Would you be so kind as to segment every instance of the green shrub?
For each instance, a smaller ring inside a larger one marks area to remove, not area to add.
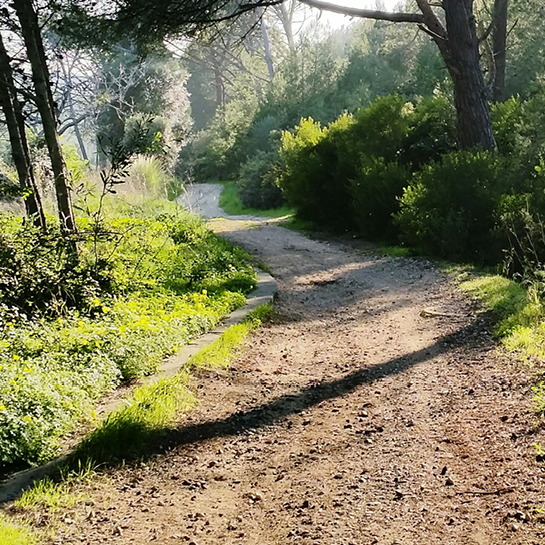
[[[409,117],[409,127],[407,135],[403,142],[401,154],[401,161],[410,166],[413,171],[427,163],[439,160],[442,155],[456,150],[456,116],[452,101],[441,93],[436,93],[431,97],[421,98],[415,104],[414,109]]]
[[[407,184],[411,173],[408,168],[400,165],[396,162],[386,162],[382,157],[378,158],[362,155],[360,161],[355,178],[351,180],[350,192],[353,198],[353,213],[358,231],[364,236],[371,240],[395,241],[397,233],[391,217],[399,210],[399,198]]]
[[[259,151],[241,166],[240,173],[237,183],[239,196],[243,205],[249,208],[254,208],[264,210],[281,207],[285,202],[282,193],[276,184],[275,179],[278,157],[277,153]]]
[[[501,257],[501,250],[491,245],[491,232],[494,226],[494,212],[501,193],[500,180],[501,162],[490,153],[482,152],[453,152],[442,157],[441,161],[424,166],[404,192],[397,219],[402,241],[423,251],[450,259],[494,263]]]
[[[396,174],[393,168],[385,169],[377,165],[395,163],[398,159],[409,129],[409,119],[413,108],[396,95],[380,98],[354,116],[344,114],[324,128],[311,119],[303,120],[293,133],[283,132],[280,154],[285,166],[279,177],[279,184],[289,203],[295,207],[300,217],[337,230],[360,228],[365,235],[377,237],[385,231],[385,225],[391,221],[390,217],[396,208],[395,197],[401,193],[400,178],[404,178],[401,166]],[[369,209],[379,201],[384,204],[369,219]],[[380,169],[388,175],[390,180],[381,180]],[[379,192],[387,187],[388,195],[380,196]],[[371,187],[373,183],[379,184],[376,188]],[[376,228],[370,224],[377,221]]]
[[[312,118],[303,119],[293,132],[286,131],[282,133],[281,146],[279,152],[285,166],[279,177],[278,182],[281,189],[288,202],[296,208],[298,215],[306,219],[312,219],[317,211],[321,210],[319,190],[314,182],[321,174],[323,169],[318,155],[314,149],[317,143],[324,139],[327,131],[323,129],[319,123],[315,122]]]

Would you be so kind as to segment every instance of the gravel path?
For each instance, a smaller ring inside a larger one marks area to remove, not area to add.
[[[262,220],[214,220],[213,227],[266,262],[278,282],[277,320],[253,335],[246,349],[227,373],[202,373],[194,382],[201,402],[199,409],[187,415],[145,462],[108,472],[85,491],[89,499],[68,512],[53,542],[96,544],[186,543],[190,545],[301,545],[534,544],[543,543],[545,527],[541,513],[544,466],[532,445],[539,440],[530,408],[531,390],[523,373],[497,352],[485,319],[476,317],[473,306],[427,260],[386,258],[339,243],[313,240]],[[198,208],[207,216],[217,217],[218,186],[193,187],[192,209]]]

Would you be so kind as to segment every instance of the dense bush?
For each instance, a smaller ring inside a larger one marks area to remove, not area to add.
[[[415,176],[405,191],[401,200],[401,208],[396,218],[402,241],[425,252],[451,259],[494,263],[501,258],[501,249],[491,247],[491,232],[495,225],[495,211],[502,191],[500,174],[503,162],[491,154],[483,152],[453,152],[443,156],[440,161],[427,164]]]
[[[249,208],[254,208],[263,210],[277,208],[283,205],[285,201],[281,192],[276,183],[275,177],[278,160],[278,154],[274,152],[267,152],[259,151],[242,165],[237,183],[239,197],[243,205]]]
[[[387,162],[381,157],[371,157],[363,155],[360,160],[355,178],[351,180],[350,193],[353,199],[353,217],[358,231],[371,240],[383,240],[396,242],[397,229],[391,218],[399,209],[399,198],[407,184],[410,172],[408,168],[395,162]]]
[[[352,117],[345,114],[324,128],[310,119],[302,120],[293,133],[284,131],[280,153],[285,166],[279,177],[279,184],[290,204],[296,208],[298,215],[332,229],[356,229],[364,236],[373,239],[385,239],[394,237],[395,230],[391,217],[398,209],[398,198],[407,184],[412,170],[452,147],[451,119],[443,120],[441,113],[447,108],[445,100],[440,94],[415,106],[396,95],[378,99]],[[420,138],[425,132],[426,140]]]

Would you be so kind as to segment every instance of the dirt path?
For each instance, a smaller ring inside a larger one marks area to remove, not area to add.
[[[91,500],[72,509],[56,539],[57,543],[238,545],[497,544],[542,544],[545,528],[536,509],[543,507],[543,464],[536,461],[529,390],[525,377],[497,353],[484,321],[477,320],[471,307],[444,276],[423,260],[381,258],[337,243],[315,241],[272,224],[218,220],[214,227],[267,262],[278,282],[278,321],[257,333],[228,373],[205,373],[195,380],[201,402],[200,408],[186,417],[147,463],[112,471],[88,489]]]

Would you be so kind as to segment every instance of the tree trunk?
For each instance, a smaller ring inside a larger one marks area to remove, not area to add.
[[[0,105],[4,113],[8,130],[13,159],[17,172],[20,185],[24,192],[24,202],[26,211],[36,227],[46,230],[46,222],[39,193],[35,181],[26,134],[21,104],[19,103],[14,83],[11,62],[0,33]]]
[[[57,130],[57,122],[55,112],[55,106],[50,85],[48,68],[37,16],[31,0],[13,0],[13,5],[16,11],[21,27],[21,31],[31,68],[37,107],[40,114],[52,168],[61,230],[66,235],[75,234],[76,226],[68,181],[68,177]],[[70,249],[75,257],[77,251],[75,241],[70,242]]]
[[[88,161],[88,156],[82,136],[79,127],[79,123],[75,120],[77,119],[74,104],[72,92],[72,74],[71,69],[66,67],[62,59],[60,63],[63,74],[66,81],[68,97],[67,96],[70,117],[74,120],[73,129],[80,151],[81,156],[83,160]]]
[[[484,80],[480,65],[478,36],[472,8],[473,0],[443,0],[443,6],[445,11],[447,35],[447,50],[446,54],[442,52],[454,85],[455,106],[457,114],[457,134],[458,144],[461,149],[468,149],[481,148],[487,150],[495,148],[495,144]]]
[[[501,102],[505,101],[505,87],[506,55],[507,25],[509,0],[495,0],[494,5],[493,34],[492,32],[493,50],[493,55],[495,67],[495,75],[493,83],[492,98],[495,102]]]
[[[260,26],[263,38],[265,59],[268,67],[269,79],[272,81],[274,77],[274,70],[270,47],[270,44],[267,30],[264,18],[264,11],[262,7],[257,7],[257,15],[260,21]]]

